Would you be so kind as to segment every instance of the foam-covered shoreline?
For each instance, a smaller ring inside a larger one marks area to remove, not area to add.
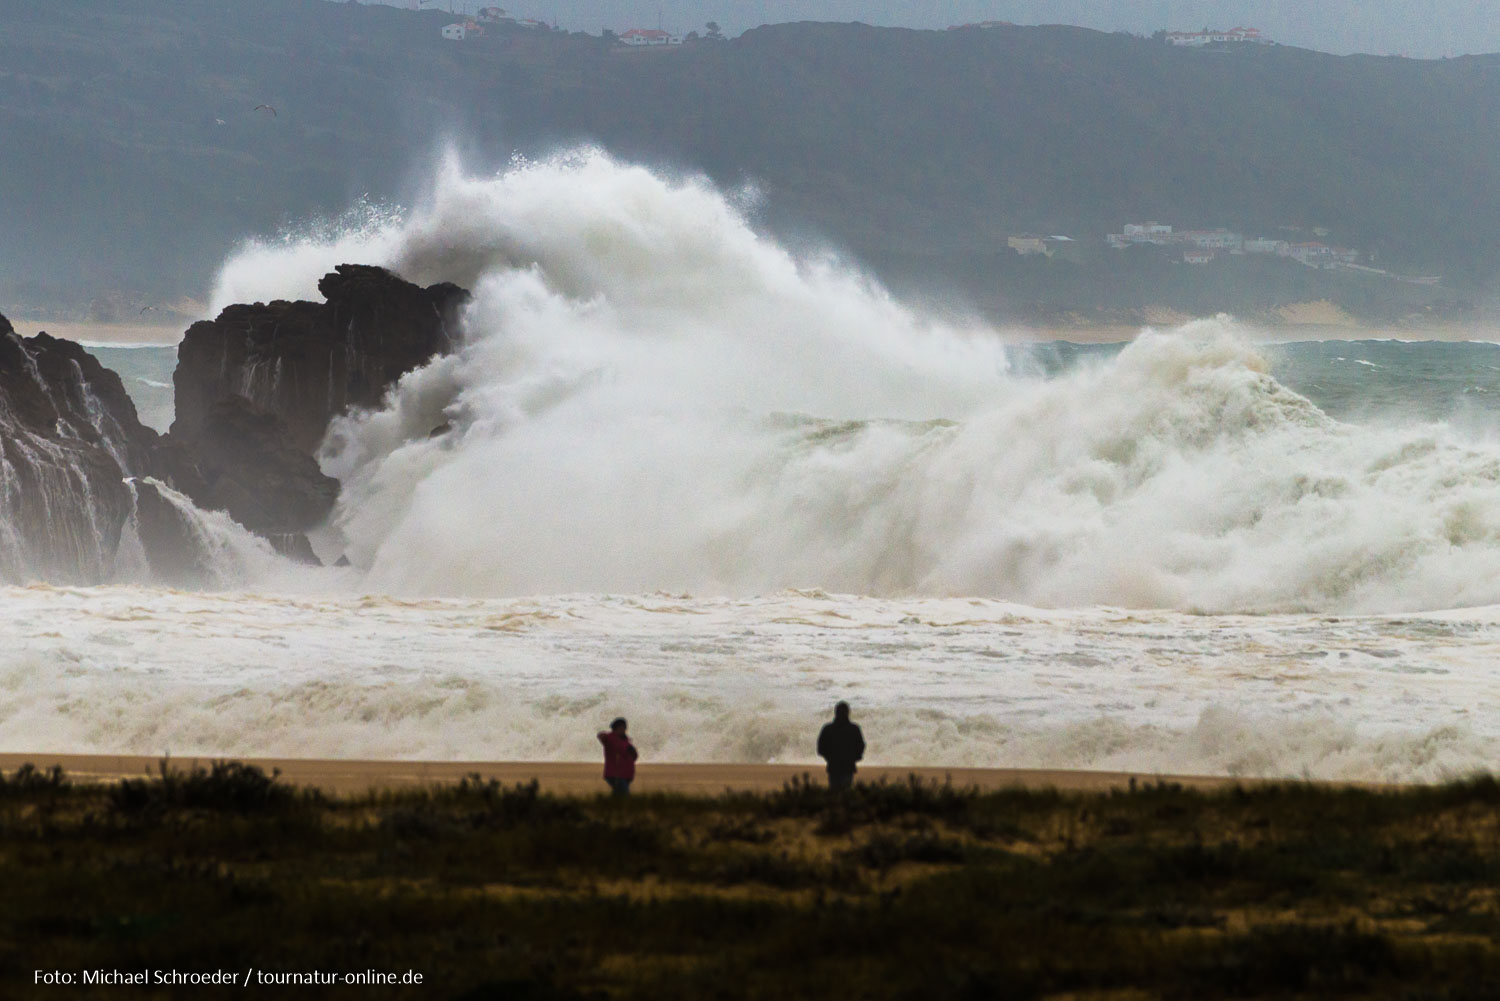
[[[624,713],[649,760],[817,766],[812,743],[834,700],[848,698],[866,729],[871,766],[1030,768],[1369,781],[1433,781],[1473,773],[1500,759],[1500,616],[1479,611],[1427,616],[1210,616],[1107,608],[1044,610],[984,599],[884,599],[799,591],[742,599],[663,595],[580,595],[511,599],[406,599],[328,594],[200,594],[137,588],[0,589],[0,751],[231,757],[590,761],[596,754],[593,735],[610,717]]]

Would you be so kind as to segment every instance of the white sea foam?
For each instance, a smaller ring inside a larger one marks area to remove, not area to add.
[[[1173,612],[1043,611],[978,599],[888,599],[792,592],[745,600],[658,595],[439,600],[165,592],[131,589],[0,589],[0,750],[488,760],[592,760],[594,731],[615,714],[628,714],[647,761],[814,762],[812,741],[833,700],[850,698],[869,739],[871,764],[1104,768],[1159,772],[1432,781],[1489,766],[1500,751],[1500,692],[1491,666],[1500,655],[1500,616],[1496,610],[1449,617],[1192,616]]]

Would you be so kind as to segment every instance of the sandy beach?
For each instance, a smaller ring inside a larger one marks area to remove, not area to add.
[[[62,339],[74,341],[89,346],[134,347],[173,347],[182,339],[183,332],[191,321],[184,319],[176,322],[108,323],[39,320],[21,317],[11,319],[14,329],[20,334],[27,337],[43,332]]]
[[[601,765],[593,762],[458,762],[267,758],[235,758],[268,771],[279,770],[282,780],[294,785],[314,787],[331,794],[345,795],[455,782],[474,773],[509,784],[537,780],[544,791],[564,795],[588,795],[605,792]],[[1014,788],[1096,791],[1127,787],[1132,779],[1142,783],[1164,781],[1195,788],[1221,788],[1239,780],[1220,777],[1134,774],[1123,772],[1069,770],[956,768],[885,766],[861,768],[860,781],[901,780],[913,774],[925,780],[987,790]],[[771,764],[700,764],[665,762],[641,764],[633,789],[639,793],[662,792],[713,794],[727,790],[764,792],[776,789],[795,777],[805,773],[822,782],[824,769],[817,765]],[[42,769],[60,766],[75,780],[111,781],[157,775],[161,758],[148,756],[4,753],[0,755],[0,772],[11,773],[28,762]],[[214,758],[173,758],[169,767],[186,770],[208,766]]]

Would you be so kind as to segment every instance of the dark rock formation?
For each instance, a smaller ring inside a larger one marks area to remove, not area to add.
[[[285,422],[290,445],[308,456],[315,453],[332,418],[351,408],[374,408],[397,379],[455,345],[457,312],[468,300],[468,292],[448,283],[421,288],[375,266],[341,265],[318,283],[326,303],[276,301],[266,304],[228,306],[215,320],[193,323],[181,344],[174,381],[176,414],[171,436],[192,446],[202,437],[216,402],[238,395]]]
[[[420,288],[379,268],[343,264],[319,283],[327,303],[289,302],[230,306],[214,321],[196,323],[186,332],[174,377],[177,411],[170,434],[163,437],[141,424],[120,379],[78,345],[42,334],[23,340],[0,316],[0,581],[102,582],[115,576],[127,524],[132,524],[153,578],[182,586],[212,585],[215,576],[201,526],[179,492],[199,508],[223,511],[294,560],[318,563],[305,533],[326,519],[337,498],[338,482],[322,473],[314,455],[332,418],[351,407],[375,407],[396,380],[454,345],[457,313],[469,295],[452,284]]]
[[[118,376],[104,367],[79,345],[43,334],[22,339],[0,315],[0,581],[37,579],[73,583],[98,583],[114,575],[122,532],[135,504],[126,476],[169,472],[157,465],[158,435],[139,422],[135,407]]]
[[[202,507],[226,511],[243,526],[266,537],[298,534],[315,526],[325,518],[338,497],[338,481],[323,475],[313,455],[295,445],[286,423],[276,415],[258,408],[242,396],[229,396],[213,402],[204,414],[191,448],[204,481],[201,492],[188,494]],[[288,543],[300,551],[307,542]]]
[[[186,452],[203,479],[185,490],[200,506],[223,510],[294,558],[316,560],[302,533],[322,522],[336,502],[338,482],[322,475],[314,457],[332,418],[352,408],[377,406],[388,389],[403,375],[454,347],[457,313],[469,293],[448,283],[421,288],[375,266],[340,265],[318,283],[326,303],[274,301],[268,304],[230,305],[214,320],[192,324],[181,343],[174,378],[176,412],[169,439]]]

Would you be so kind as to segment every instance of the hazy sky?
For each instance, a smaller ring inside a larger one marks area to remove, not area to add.
[[[1025,24],[1060,23],[1145,33],[1165,27],[1176,31],[1254,25],[1278,42],[1337,53],[1362,52],[1425,57],[1500,51],[1500,22],[1495,5],[1471,0],[952,0],[940,3],[905,0],[499,0],[512,15],[556,22],[564,28],[598,33],[602,28],[656,27],[659,14],[662,26],[684,33],[713,18],[731,35],[764,23],[804,20],[860,21],[872,24],[930,28],[990,19],[1007,20]],[[451,0],[453,10],[476,9],[497,0]],[[428,6],[449,7],[450,0],[428,0]],[[411,6],[410,0],[386,0],[397,6]]]

